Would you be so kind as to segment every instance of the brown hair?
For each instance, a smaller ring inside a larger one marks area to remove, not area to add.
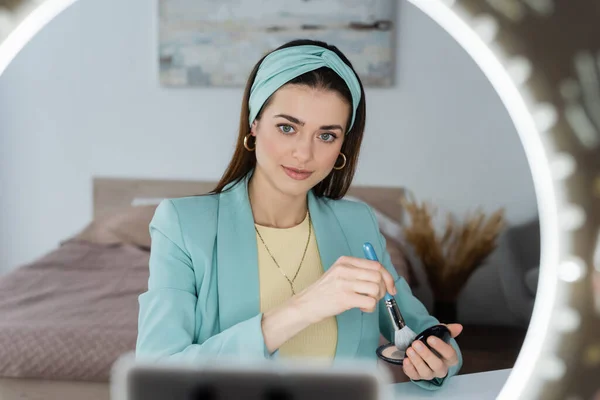
[[[354,71],[360,85],[361,93],[361,99],[356,111],[355,121],[352,128],[345,136],[341,151],[346,156],[347,160],[345,167],[340,170],[334,170],[312,189],[316,196],[334,199],[340,199],[345,195],[351,184],[356,169],[365,126],[366,108],[363,85],[347,57],[336,47],[320,41],[306,40],[294,40],[281,46],[275,50],[289,47],[303,45],[314,45],[326,48],[334,52]],[[267,54],[254,67],[247,82],[243,98],[240,117],[239,132],[234,153],[226,170],[215,188],[211,193],[215,194],[222,192],[229,183],[238,182],[256,166],[256,156],[254,152],[247,151],[243,144],[244,138],[249,132],[249,100],[250,92],[260,65]],[[326,67],[322,67],[312,71],[308,72],[288,82],[290,84],[299,84],[321,89],[336,91],[351,105],[353,104],[351,94],[344,80],[332,70]],[[263,105],[256,118],[260,119],[262,112],[271,101],[272,95]],[[350,115],[347,126],[349,126],[352,115]]]

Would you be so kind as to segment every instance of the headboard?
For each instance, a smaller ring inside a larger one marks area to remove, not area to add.
[[[172,198],[203,194],[212,190],[216,185],[216,181],[167,180],[93,177],[93,204],[94,218],[104,214],[116,212],[130,207],[136,198]],[[403,218],[403,211],[399,201],[406,191],[400,187],[364,186],[357,185],[351,187],[347,195],[365,201],[373,207],[381,214],[397,223],[401,223]]]

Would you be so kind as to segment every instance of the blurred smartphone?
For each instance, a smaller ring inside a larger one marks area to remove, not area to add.
[[[135,362],[133,356],[126,356],[116,362],[111,375],[111,400],[221,400],[238,399],[261,400],[330,400],[334,399],[353,400],[390,400],[390,380],[386,370],[357,363],[350,364],[339,367],[328,367],[305,364],[287,364],[275,362],[243,365],[214,364],[198,366],[167,364],[144,364]]]

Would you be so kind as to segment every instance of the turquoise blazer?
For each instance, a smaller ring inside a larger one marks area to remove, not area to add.
[[[247,188],[249,175],[220,194],[162,200],[150,224],[152,243],[149,264],[150,272],[147,291],[139,296],[139,315],[136,357],[154,361],[169,360],[199,363],[208,359],[245,360],[255,358],[263,360],[277,357],[278,353],[268,354],[262,333],[259,293],[258,258],[253,216],[249,201]],[[417,333],[439,323],[413,295],[406,281],[398,275],[392,264],[372,209],[364,203],[316,197],[309,191],[308,203],[323,267],[326,271],[341,255],[363,257],[363,242],[372,242],[382,264],[394,277],[398,291],[396,299],[407,324]],[[337,316],[338,334],[335,361],[349,358],[375,360],[380,334],[393,341],[393,329],[384,305],[381,301],[376,312],[368,313],[353,308]],[[462,356],[453,338],[451,343],[459,355],[459,364],[451,368],[447,378],[414,382],[425,389],[437,389],[462,366]]]

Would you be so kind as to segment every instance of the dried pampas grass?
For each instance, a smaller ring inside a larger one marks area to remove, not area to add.
[[[411,224],[404,227],[405,237],[412,246],[423,264],[436,301],[449,302],[454,302],[469,277],[497,247],[497,239],[505,224],[504,215],[504,209],[498,210],[486,218],[485,214],[479,210],[466,216],[465,221],[461,224],[454,215],[448,213],[445,227],[441,235],[436,234],[434,219],[437,210],[431,205],[425,202],[420,203],[415,200],[413,196],[406,196],[401,202],[410,218]]]

